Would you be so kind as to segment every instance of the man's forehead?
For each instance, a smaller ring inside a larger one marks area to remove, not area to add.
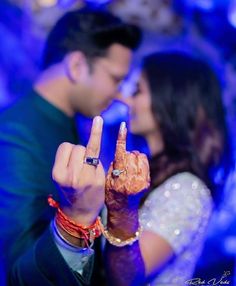
[[[130,63],[132,55],[132,50],[126,47],[119,44],[114,44],[108,48],[107,53],[105,58],[107,62],[110,66],[110,69],[122,73],[127,73]]]
[[[112,44],[108,49],[106,54],[106,58],[113,62],[119,62],[121,61],[122,63],[127,62],[129,62],[132,56],[132,50],[126,47],[119,44]]]
[[[116,54],[125,55],[128,57],[130,57],[132,53],[132,50],[129,48],[120,44],[116,43],[112,44],[107,50],[107,56],[110,57],[114,57]]]

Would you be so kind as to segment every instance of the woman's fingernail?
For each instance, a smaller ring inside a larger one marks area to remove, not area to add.
[[[126,122],[122,122],[120,126],[120,132],[124,133],[123,132],[125,131],[126,127]]]

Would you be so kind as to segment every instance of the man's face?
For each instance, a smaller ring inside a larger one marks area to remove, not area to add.
[[[91,117],[99,114],[109,106],[112,101],[117,95],[118,89],[120,84],[128,72],[132,54],[131,50],[119,44],[114,44],[109,48],[106,56],[95,59],[90,70],[89,68],[85,78],[83,78],[83,82],[80,82],[78,87],[80,95],[75,95],[73,101],[74,109],[78,111],[87,116]],[[76,100],[75,96],[80,97],[80,99]]]

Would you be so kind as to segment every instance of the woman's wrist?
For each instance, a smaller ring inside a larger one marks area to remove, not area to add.
[[[107,231],[108,229],[109,233],[121,239],[127,239],[131,237],[135,234],[139,227],[138,213],[138,209],[121,209],[118,211],[112,211],[108,210]]]

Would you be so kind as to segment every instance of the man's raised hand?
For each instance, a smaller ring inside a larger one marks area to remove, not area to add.
[[[97,217],[104,203],[105,173],[101,162],[97,163],[97,158],[99,158],[103,124],[103,120],[100,116],[96,116],[93,121],[90,137],[87,146],[75,145],[68,143],[62,143],[59,147],[57,151],[52,174],[54,180],[59,187],[60,197],[60,206],[64,213],[72,219],[77,222],[84,225],[89,225],[93,223]]]

